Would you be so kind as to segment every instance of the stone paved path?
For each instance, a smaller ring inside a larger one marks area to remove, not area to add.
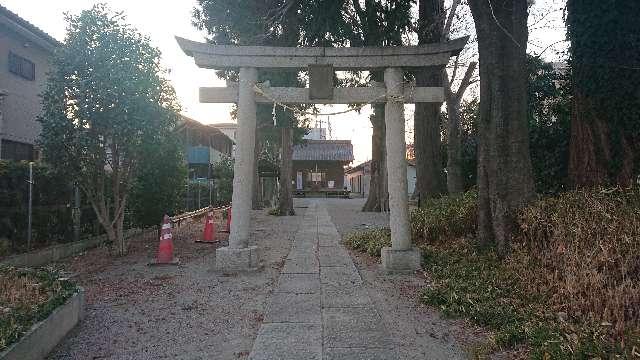
[[[361,277],[345,248],[324,204],[318,201],[310,201],[285,263],[276,288],[270,299],[265,318],[254,344],[249,358],[253,360],[270,359],[325,359],[329,360],[348,359],[358,359],[377,360],[398,358],[393,342],[371,300],[366,290]]]

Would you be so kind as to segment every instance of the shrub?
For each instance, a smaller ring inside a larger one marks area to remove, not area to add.
[[[213,164],[212,171],[214,175],[216,191],[217,192],[216,201],[217,206],[229,204],[232,199],[233,186],[234,168],[234,159],[227,157],[223,157],[220,161]]]
[[[381,248],[391,246],[391,238],[390,229],[386,228],[373,228],[354,232],[347,234],[345,241],[348,246],[353,249],[365,252],[372,256],[381,257]]]
[[[16,341],[37,322],[46,318],[56,308],[62,304],[77,291],[77,287],[69,281],[60,279],[57,273],[44,270],[18,269],[10,267],[0,267],[0,352]]]
[[[531,280],[544,275],[545,271],[525,254],[517,252],[505,260],[500,260],[491,249],[477,247],[471,239],[453,239],[449,244],[424,245],[424,267],[431,277],[431,284],[422,291],[421,300],[428,305],[435,306],[447,316],[467,318],[476,324],[494,331],[493,341],[501,349],[523,344],[528,345],[529,357],[535,359],[570,359],[611,358],[615,355],[626,355],[629,359],[634,347],[640,347],[640,333],[635,329],[627,329],[625,343],[612,341],[605,325],[591,322],[577,323],[564,312],[558,312],[556,308],[549,306],[550,293],[546,291],[536,291],[529,286]]]
[[[499,260],[489,248],[480,249],[474,244],[473,239],[447,238],[448,242],[423,244],[425,259],[424,266],[432,278],[432,285],[422,291],[422,301],[437,307],[447,315],[467,318],[494,331],[496,344],[500,347],[526,343],[530,348],[530,356],[535,359],[611,358],[617,356],[631,358],[640,346],[640,189],[611,189],[607,190],[581,190],[539,200],[522,210],[517,220],[519,229],[514,237],[512,253],[505,259]]]
[[[473,190],[454,196],[446,196],[439,198],[425,201],[422,207],[411,211],[411,226],[414,239],[419,243],[434,243],[467,235],[475,232],[476,225],[477,199],[477,191]]]
[[[447,196],[425,201],[423,207],[416,209],[411,212],[410,224],[414,240],[419,246],[428,243],[435,243],[467,235],[475,231],[476,223],[477,192],[473,190],[456,196]],[[347,235],[345,239],[347,245],[353,249],[365,252],[372,256],[379,257],[382,247],[391,246],[390,233],[389,228],[374,228],[354,232]]]
[[[72,179],[61,174],[56,173],[52,167],[42,163],[33,163],[33,176],[32,243],[32,247],[40,247],[56,242],[64,242],[73,239],[73,224],[70,203],[73,192]],[[29,185],[27,181],[29,177],[29,162],[0,161],[0,239],[7,238],[12,248],[5,250],[5,255],[16,250],[26,250]]]
[[[183,199],[187,176],[187,171],[180,145],[175,133],[169,133],[164,137],[153,138],[142,147],[142,159],[139,164],[129,199],[127,204],[132,216],[129,220],[136,226],[145,227],[159,224],[165,214],[174,215],[184,206]]]
[[[569,192],[556,197],[543,199],[531,205],[522,212],[518,219],[521,235],[514,245],[514,255],[527,254],[519,257],[519,264],[527,260],[538,265],[540,271],[525,280],[533,292],[549,294],[549,306],[584,322],[609,324],[610,334],[620,338],[630,329],[640,329],[640,189],[584,190]]]

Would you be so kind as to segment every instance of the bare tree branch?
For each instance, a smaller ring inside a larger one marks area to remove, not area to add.
[[[449,39],[450,37],[450,31],[452,24],[457,8],[461,1],[462,0],[453,0],[453,2],[451,6],[451,8],[447,17],[444,29],[442,35],[442,40],[445,41]]]
[[[464,76],[457,91],[455,96],[457,101],[460,101],[466,90],[471,83],[471,78],[473,75],[475,71],[477,64],[477,62],[473,61],[471,62],[470,62],[468,66]]]
[[[452,74],[449,86],[452,86],[455,79],[457,75],[457,72],[459,65],[460,52],[456,57],[454,61],[454,65]]]

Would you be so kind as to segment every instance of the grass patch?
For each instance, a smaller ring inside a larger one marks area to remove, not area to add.
[[[358,231],[347,234],[345,241],[346,245],[352,249],[367,253],[371,256],[380,257],[382,248],[391,246],[390,228],[373,228],[370,229]]]
[[[431,245],[423,246],[425,270],[430,274],[433,281],[432,285],[422,291],[421,298],[424,303],[437,307],[446,316],[467,318],[476,324],[495,331],[495,343],[502,348],[509,347],[541,337],[556,341],[559,336],[553,329],[543,325],[540,319],[544,318],[536,305],[544,299],[532,298],[522,292],[518,283],[518,276],[504,267],[501,262],[491,250],[477,248],[462,239],[446,247]]]
[[[611,342],[611,324],[594,322],[581,322],[562,312],[556,313],[553,308],[548,306],[551,295],[532,291],[528,286],[526,274],[539,274],[539,269],[521,253],[515,253],[506,261],[500,260],[491,249],[482,249],[463,239],[445,245],[423,245],[425,269],[432,277],[432,285],[421,292],[421,300],[426,304],[436,307],[446,316],[467,319],[494,332],[496,345],[503,350],[522,344],[529,345],[531,359],[584,359],[620,357],[631,359],[640,347],[640,337],[638,332],[627,331],[624,342]]]
[[[77,291],[77,287],[69,281],[60,279],[57,273],[45,270],[19,269],[11,267],[0,267],[0,352],[15,342],[36,323],[46,318],[55,309],[66,302]]]

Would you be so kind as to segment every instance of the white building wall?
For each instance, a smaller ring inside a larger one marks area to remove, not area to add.
[[[309,128],[309,133],[304,136],[303,138],[309,140],[326,140],[326,129],[322,128],[311,128],[310,130]]]
[[[237,124],[232,123],[216,124],[215,123],[210,125],[218,129],[233,141],[232,152],[232,158],[235,158],[236,146],[237,128]]]
[[[407,173],[408,193],[409,195],[413,194],[416,184],[416,170],[415,166],[411,165],[407,165]]]

